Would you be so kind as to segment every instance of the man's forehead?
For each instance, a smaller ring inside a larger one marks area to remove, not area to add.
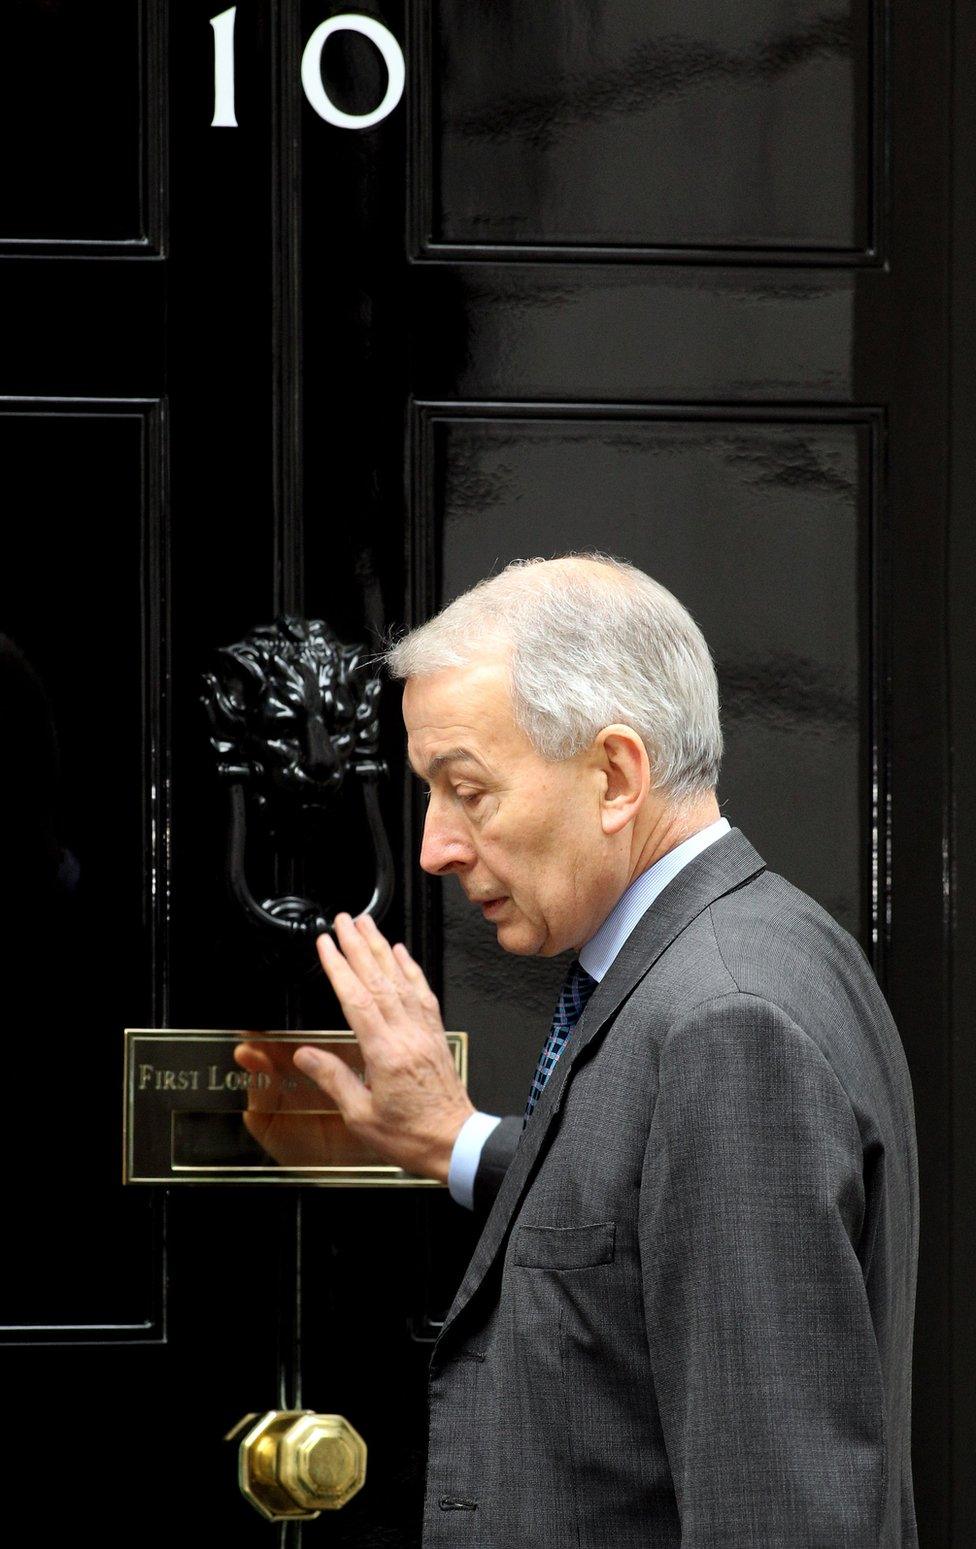
[[[504,664],[480,662],[473,666],[445,669],[439,673],[407,679],[403,697],[403,716],[408,738],[408,754],[414,769],[426,773],[433,760],[440,768],[449,758],[457,762],[464,755],[485,761],[494,749],[518,734],[513,717]]]
[[[510,721],[512,716],[507,670],[504,663],[493,660],[481,660],[472,664],[444,669],[434,673],[408,678],[403,692],[403,715],[408,734],[423,727],[444,728],[454,725],[474,728],[493,727],[499,720]]]

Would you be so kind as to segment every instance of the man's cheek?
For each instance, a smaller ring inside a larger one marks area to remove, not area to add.
[[[500,883],[506,883],[511,878],[513,869],[512,847],[499,844],[483,832],[479,837],[478,850],[480,859],[485,870]],[[508,891],[507,884],[504,891]]]

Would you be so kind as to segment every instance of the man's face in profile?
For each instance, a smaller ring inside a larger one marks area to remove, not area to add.
[[[474,664],[406,680],[403,708],[411,767],[430,787],[420,863],[432,875],[456,874],[465,892],[496,928],[499,945],[511,953],[551,955],[578,946],[595,931],[616,897],[599,812],[605,779],[590,750],[556,764],[541,758],[514,720],[509,693],[507,667],[503,657],[486,657]]]

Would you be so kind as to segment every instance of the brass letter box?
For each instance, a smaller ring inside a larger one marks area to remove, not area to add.
[[[411,1176],[369,1150],[347,1130],[339,1114],[318,1087],[292,1065],[291,1051],[304,1044],[323,1045],[362,1075],[359,1046],[352,1032],[262,1032],[126,1029],[125,1038],[124,1183],[296,1183],[341,1186],[440,1187],[434,1180]],[[446,1034],[460,1079],[467,1081],[467,1034]]]

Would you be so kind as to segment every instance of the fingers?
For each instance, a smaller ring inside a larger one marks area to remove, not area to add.
[[[415,993],[423,1000],[429,997],[436,1007],[438,1003],[420,966],[412,957],[404,944],[398,942],[392,950],[395,959],[401,971]]]
[[[439,1017],[439,1003],[430,988],[423,972],[402,943],[398,943],[392,948],[370,915],[364,914],[357,917],[353,924],[370,949],[375,963],[385,978],[396,987],[402,998],[416,999],[425,1012],[432,1012]]]
[[[389,943],[369,914],[364,913],[355,918],[352,923],[368,947],[379,970],[402,992],[410,990],[410,983]]]
[[[354,923],[369,945],[378,965],[396,987],[408,1011],[413,1014],[419,1011],[425,1024],[439,1030],[442,1028],[439,1003],[422,970],[401,942],[391,947],[370,916],[365,914],[358,917]]]
[[[318,1088],[331,1098],[346,1124],[366,1121],[370,1115],[371,1099],[365,1086],[344,1061],[322,1049],[310,1046],[302,1046],[294,1051],[293,1060],[295,1067],[312,1080]]]
[[[412,1004],[417,1007],[420,1019],[427,1028],[436,1032],[443,1032],[440,1003],[419,965],[412,958],[404,945],[399,942],[393,950],[397,961],[410,987],[409,991]]]
[[[386,943],[377,932],[369,937],[359,929],[347,913],[336,916],[335,927],[341,951],[326,933],[318,937],[317,946],[321,963],[342,1006],[350,1026],[357,1034],[367,1055],[378,1047],[392,1028],[402,1029],[405,1020],[404,999],[410,995],[410,986],[399,969]]]
[[[347,913],[339,913],[334,922],[336,937],[346,959],[368,991],[377,999],[397,993],[402,977],[387,943],[368,915],[355,922]]]
[[[334,990],[349,1024],[364,1047],[364,1052],[388,1031],[388,1023],[384,1012],[393,1010],[393,1001],[400,1002],[391,983],[385,979],[381,985],[375,972],[371,972],[368,985],[326,933],[317,938],[317,948],[321,964]]]

